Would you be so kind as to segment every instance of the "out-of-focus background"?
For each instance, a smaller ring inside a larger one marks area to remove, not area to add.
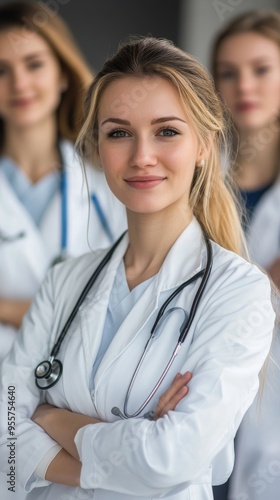
[[[209,51],[213,37],[226,21],[244,11],[259,8],[271,8],[280,11],[280,0],[39,0],[51,7],[53,14],[57,12],[64,18],[71,28],[83,52],[94,69],[98,71],[106,58],[112,54],[117,49],[119,42],[127,38],[129,34],[152,35],[158,37],[164,37],[173,40],[178,46],[194,55],[207,67],[209,62]],[[0,0],[0,5],[7,2]]]

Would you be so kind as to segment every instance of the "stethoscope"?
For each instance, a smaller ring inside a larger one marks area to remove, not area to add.
[[[63,168],[60,174],[60,183],[61,205],[61,243],[60,245],[61,249],[60,254],[53,259],[52,265],[54,265],[65,260],[69,257],[67,250],[68,242],[68,190],[67,173],[65,168]],[[102,227],[108,238],[110,243],[114,242],[114,237],[109,225],[108,221],[96,194],[90,194],[90,198],[94,206]],[[0,244],[15,242],[25,237],[27,232],[23,231],[10,235],[1,230],[0,231]]]
[[[60,254],[53,259],[52,266],[67,259],[69,255],[67,251],[68,243],[68,181],[66,169],[64,167],[60,174],[60,182],[61,204],[61,245],[60,243],[61,250]],[[89,195],[94,206],[103,229],[109,239],[109,242],[112,243],[114,239],[110,226],[104,212],[96,195],[93,193]]]
[[[118,408],[114,406],[111,410],[113,414],[122,418],[126,419],[138,416],[148,404],[158,389],[169,370],[173,362],[186,338],[195,316],[200,301],[210,275],[213,261],[212,247],[209,239],[205,237],[207,252],[207,262],[205,268],[201,270],[182,284],[169,296],[161,307],[151,330],[150,335],[130,382],[125,398],[123,412]],[[193,301],[189,316],[185,318],[180,330],[180,334],[176,345],[168,362],[154,387],[144,402],[137,411],[131,414],[128,413],[127,408],[132,389],[142,364],[152,341],[155,338],[157,326],[162,318],[166,309],[171,302],[184,288],[195,281],[202,276],[202,279]],[[83,290],[60,334],[57,341],[53,347],[48,360],[41,361],[34,370],[35,382],[38,388],[44,390],[49,389],[55,385],[61,377],[63,368],[61,361],[56,358],[62,343],[81,305],[92,286],[110,259],[125,233],[115,242],[111,248],[93,273]],[[149,412],[144,415],[145,418],[153,418],[153,412]]]

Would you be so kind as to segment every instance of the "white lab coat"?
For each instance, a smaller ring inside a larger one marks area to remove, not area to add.
[[[229,492],[229,500],[279,500],[280,496],[280,355],[280,329],[278,323],[268,365],[263,382],[263,389],[258,395],[242,421],[236,440],[236,458],[234,470],[230,479]],[[253,215],[251,226],[248,233],[248,241],[252,259],[265,268],[269,267],[280,254],[280,179],[263,196],[257,206]],[[280,309],[278,304],[278,314]]]
[[[0,297],[23,300],[32,299],[42,282],[51,262],[61,251],[61,196],[59,191],[53,198],[44,216],[39,228],[34,223],[31,217],[19,200],[0,168],[0,230],[9,235],[14,235],[22,231],[26,232],[26,236],[13,242],[0,243]],[[80,163],[70,142],[62,141],[60,146],[64,167],[67,173],[68,233],[68,241],[67,252],[71,255],[76,256],[94,249],[108,247],[111,242],[104,230],[93,204],[89,201]],[[109,222],[114,237],[119,236],[126,226],[125,210],[109,189],[102,172],[87,167],[87,176],[90,193],[95,193]],[[0,362],[9,350],[17,330],[0,322]]]
[[[254,210],[250,226],[248,231],[247,238],[250,253],[252,260],[262,267],[266,269],[280,256],[280,177],[278,180],[262,197]]]
[[[258,375],[269,349],[274,321],[274,313],[271,306],[269,281],[258,269],[234,254],[213,243],[214,263],[208,283],[187,338],[159,390],[142,413],[155,408],[160,394],[167,389],[177,372],[191,371],[193,375],[188,396],[172,411],[157,421],[135,418],[124,421],[112,415],[111,408],[116,405],[122,409],[128,385],[148,337],[159,308],[174,289],[201,269],[206,263],[205,245],[199,223],[194,219],[174,244],[157,276],[150,284],[121,325],[100,364],[94,379],[95,390],[90,393],[89,380],[92,368],[100,343],[111,289],[118,266],[128,246],[127,235],[120,243],[104,271],[87,295],[63,343],[58,357],[64,364],[63,375],[56,385],[44,393],[47,402],[77,412],[97,417],[107,423],[86,426],[79,430],[75,437],[82,464],[81,489],[53,484],[34,477],[33,472],[44,455],[54,442],[41,428],[29,420],[40,400],[40,392],[34,383],[34,367],[41,361],[48,358],[51,349],[89,277],[103,257],[104,250],[56,266],[51,270],[24,321],[23,327],[3,368],[2,381],[0,470],[3,474],[7,469],[6,423],[7,407],[7,386],[16,386],[17,426],[17,477],[22,486],[31,491],[27,496],[28,500],[85,500],[117,500],[167,498],[171,500],[208,500],[212,498],[212,480],[223,483],[230,474],[233,464],[232,441],[242,417],[255,396],[258,386]],[[175,346],[183,316],[178,310],[168,316],[148,354],[130,396],[128,411],[134,412],[145,399],[161,373]],[[169,306],[183,308],[188,314],[199,282],[194,282],[182,291]]]
[[[253,404],[247,412],[238,431],[236,442],[236,460],[234,470],[230,482],[230,489],[229,496],[230,500],[279,500],[280,494],[280,399],[279,395],[280,381],[280,337],[277,333],[274,339],[267,371],[265,374],[265,380],[263,389],[257,396]]]

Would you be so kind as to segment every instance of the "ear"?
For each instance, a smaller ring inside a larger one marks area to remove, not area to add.
[[[209,134],[204,143],[200,145],[196,161],[196,166],[201,168],[205,166],[207,162],[209,156],[213,145],[214,135],[215,134]]]

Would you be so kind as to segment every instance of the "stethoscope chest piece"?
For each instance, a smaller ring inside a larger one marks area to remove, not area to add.
[[[45,390],[50,388],[57,383],[62,374],[63,367],[61,362],[57,359],[51,359],[49,360],[45,360],[38,364],[34,372],[35,376],[36,384],[39,389]]]

